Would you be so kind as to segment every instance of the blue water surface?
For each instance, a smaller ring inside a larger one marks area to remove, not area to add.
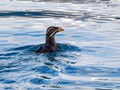
[[[61,90],[120,90],[120,9],[120,0],[2,0],[0,3],[0,90]],[[58,52],[51,53],[45,54],[37,54],[33,52],[40,46],[44,45],[45,39],[46,28],[50,26],[58,26],[64,28],[65,31],[60,33],[56,34],[56,40],[58,48]]]

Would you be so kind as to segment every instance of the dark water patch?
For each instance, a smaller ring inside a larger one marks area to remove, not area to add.
[[[120,17],[115,17],[115,19],[120,20]]]
[[[16,65],[12,65],[10,62],[8,65],[5,65],[1,64],[0,66],[0,70],[8,68],[16,67]]]
[[[0,60],[11,60],[13,58],[9,56],[4,56],[4,53],[3,56],[0,56]]]
[[[9,17],[13,16],[20,17],[40,17],[38,18],[42,17],[40,18],[47,17],[66,17],[67,16],[72,17],[77,15],[72,15],[72,13],[67,12],[55,11],[51,11],[45,10],[47,11],[10,11],[6,12],[8,11],[4,12],[0,12],[0,17]]]
[[[56,84],[61,85],[74,85],[75,83],[75,81],[73,81],[61,79],[62,80],[58,80],[60,81]]]
[[[97,88],[94,90],[112,90],[114,89],[110,89],[102,88]]]
[[[42,78],[47,79],[52,79],[50,77],[46,76],[39,76]]]
[[[19,72],[19,70],[17,69],[10,69],[6,70],[0,71],[0,73],[6,73],[15,72]]]
[[[25,68],[26,66],[21,64],[19,60],[18,62],[16,58],[13,62],[13,59],[11,62],[11,58],[9,61],[5,63],[1,63],[0,66],[0,72],[1,74],[12,73],[19,72],[25,70]],[[3,61],[4,61],[4,60],[3,59]],[[15,60],[16,60],[16,61],[15,62]],[[23,70],[23,68],[24,68],[24,69]]]
[[[49,53],[44,55],[44,57],[48,60],[52,62],[55,61],[57,61],[56,57],[59,56],[59,53],[55,53],[57,52],[53,53]],[[49,63],[45,62],[46,65],[51,66],[52,66],[52,63]]]
[[[15,83],[17,81],[11,80],[0,78],[0,82],[2,83],[9,84]]]
[[[42,74],[46,74],[54,76],[57,76],[58,75],[58,71],[57,71],[53,69],[48,66],[38,66],[40,67],[36,67],[31,70],[33,70],[37,72]]]
[[[46,62],[45,61],[45,65],[50,66],[52,66],[54,64]]]
[[[27,17],[34,18],[50,18],[48,17],[53,18],[51,17],[56,18],[69,18],[77,20],[83,20],[83,21],[92,17],[93,17],[90,12],[84,11],[68,12],[70,11],[57,11],[47,10],[43,10],[41,11],[1,11],[0,13],[0,17],[25,17],[29,18]]]
[[[5,54],[0,54],[0,56],[3,56]]]
[[[59,71],[59,67],[57,65],[56,66],[54,61],[50,61],[48,62],[44,62],[45,65],[57,71]],[[59,61],[55,61],[57,62]],[[56,63],[56,64],[57,64],[58,63]]]
[[[16,81],[12,80],[6,80],[2,83],[9,84],[16,83]]]
[[[0,62],[2,60],[6,60],[10,58],[8,57],[6,57],[0,56]]]
[[[45,80],[40,78],[34,78],[30,80],[31,83],[39,85],[41,84],[45,84]]]
[[[83,36],[75,35],[71,37],[76,38],[82,37]]]
[[[5,87],[4,90],[16,90],[12,87]]]

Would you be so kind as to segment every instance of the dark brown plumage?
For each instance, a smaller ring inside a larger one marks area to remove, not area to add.
[[[57,45],[55,41],[55,34],[59,32],[64,31],[61,27],[57,27],[51,26],[50,28],[49,26],[46,32],[46,40],[45,45],[38,48],[35,52],[38,53],[43,53],[56,52],[57,50]]]

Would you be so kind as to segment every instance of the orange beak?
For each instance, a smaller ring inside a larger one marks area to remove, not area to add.
[[[58,32],[64,31],[64,29],[60,27],[58,28]]]

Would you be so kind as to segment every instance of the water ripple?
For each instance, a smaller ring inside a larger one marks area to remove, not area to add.
[[[69,90],[67,89],[74,90],[119,90],[120,86],[120,78],[119,80],[120,74],[120,41],[120,24],[119,26],[120,20],[119,9],[120,5],[119,0],[10,0],[0,2],[0,48],[0,89],[3,90],[45,90],[49,89],[51,90],[55,89],[60,90]],[[40,46],[44,45],[45,39],[46,28],[50,26],[58,26],[63,27],[65,31],[56,35],[56,40],[58,47],[58,52],[51,53],[47,54],[36,54],[34,51]]]

